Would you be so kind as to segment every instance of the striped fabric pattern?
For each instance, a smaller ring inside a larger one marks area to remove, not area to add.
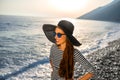
[[[65,79],[61,78],[60,77],[58,74],[59,65],[62,58],[63,51],[59,49],[58,48],[55,44],[53,44],[50,51],[50,57],[49,55],[50,59],[51,63],[52,61],[53,68],[52,66],[53,70],[51,74],[51,80],[63,80]],[[93,67],[84,57],[80,52],[78,49],[74,49],[74,61],[75,63],[78,62],[82,65],[80,66],[83,66],[87,71],[88,72],[96,73],[95,72],[95,71]]]

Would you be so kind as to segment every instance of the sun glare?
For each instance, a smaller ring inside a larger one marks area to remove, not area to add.
[[[83,9],[86,5],[88,1],[89,0],[49,0],[53,7],[56,9],[63,11],[74,11]]]

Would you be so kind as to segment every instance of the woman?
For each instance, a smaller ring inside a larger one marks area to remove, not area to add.
[[[79,62],[88,72],[77,80],[88,80],[93,77],[95,73],[93,72],[95,72],[93,67],[92,66],[84,57],[80,52],[80,51],[74,48],[74,46],[80,46],[81,44],[73,35],[74,25],[70,22],[65,20],[61,20],[58,24],[57,26],[49,24],[44,24],[43,26],[43,30],[45,34],[48,39],[49,40],[54,43],[51,48],[50,55],[50,63],[52,67],[52,71],[53,69],[51,76],[51,80],[73,80],[74,78],[74,64],[77,62]]]

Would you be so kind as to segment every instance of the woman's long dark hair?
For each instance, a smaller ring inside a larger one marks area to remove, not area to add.
[[[67,80],[67,79],[71,79],[73,77],[74,69],[74,58],[73,54],[74,56],[73,52],[74,54],[74,49],[73,44],[68,40],[70,39],[66,39],[66,47],[64,51],[62,60],[61,61],[59,67],[60,67],[59,70],[59,76],[62,77],[63,77]]]

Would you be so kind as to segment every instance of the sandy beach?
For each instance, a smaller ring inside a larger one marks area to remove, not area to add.
[[[113,41],[108,43],[108,46],[102,49],[100,49],[86,56],[87,58],[95,68],[97,72],[98,78],[97,80],[120,80],[120,39],[116,40]]]

